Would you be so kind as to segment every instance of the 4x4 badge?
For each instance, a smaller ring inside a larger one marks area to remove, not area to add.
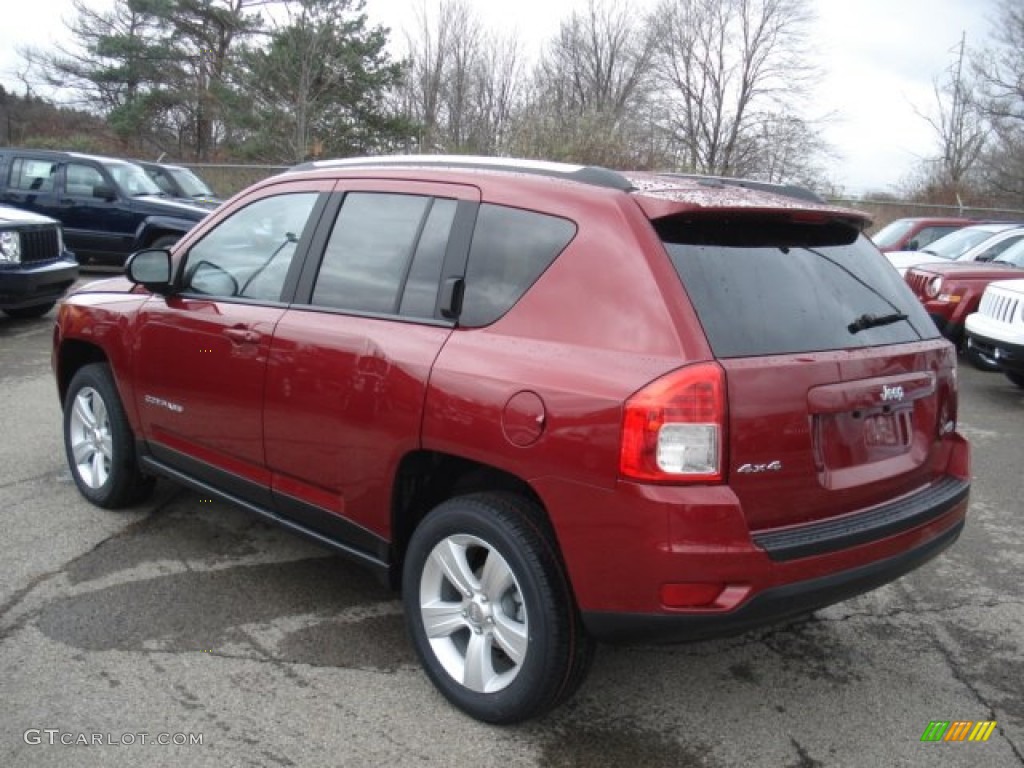
[[[892,400],[901,401],[904,397],[904,391],[902,386],[891,386],[883,385],[881,395],[882,401],[894,401]]]
[[[737,470],[738,473],[748,474],[770,472],[776,472],[781,471],[783,467],[781,461],[775,460],[767,463],[747,463],[740,466]]]

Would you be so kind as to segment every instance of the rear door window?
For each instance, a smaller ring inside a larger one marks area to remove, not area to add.
[[[346,195],[330,236],[312,294],[312,303],[318,306],[350,311],[424,318],[431,318],[434,314],[439,278],[457,205],[455,200],[433,198],[429,196],[372,192],[351,192]]]
[[[24,158],[16,158],[12,161],[9,182],[10,187],[20,191],[33,192],[52,192],[58,163],[47,160]]]
[[[855,237],[851,227],[795,224],[770,220],[734,219],[699,223],[672,221],[655,222],[672,262],[698,314],[715,355],[722,358],[800,353],[903,343],[939,337],[936,327],[896,271],[864,236]],[[889,318],[880,325],[864,321],[871,318]]]

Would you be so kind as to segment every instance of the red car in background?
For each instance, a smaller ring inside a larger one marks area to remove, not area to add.
[[[905,275],[906,280],[944,336],[960,346],[964,339],[964,325],[967,317],[978,310],[981,299],[986,287],[993,281],[1010,279],[1021,276],[1021,270],[1024,266],[1024,241],[1019,241],[990,262],[967,262],[929,263],[910,268]],[[992,366],[968,350],[969,359],[978,367],[987,370],[993,370]]]
[[[917,251],[950,233],[968,225],[978,223],[977,220],[959,217],[943,218],[916,217],[898,219],[891,222],[870,237],[882,252],[899,251]]]

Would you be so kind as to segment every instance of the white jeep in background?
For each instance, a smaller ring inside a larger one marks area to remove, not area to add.
[[[968,350],[997,367],[1017,386],[1024,388],[1024,279],[995,281],[986,287],[978,311],[968,317],[965,324]]]

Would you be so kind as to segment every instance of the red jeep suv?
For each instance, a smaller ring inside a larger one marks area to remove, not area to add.
[[[731,632],[809,611],[867,591],[914,569],[950,545],[961,532],[969,500],[969,448],[958,432],[955,351],[862,230],[865,218],[789,188],[730,180],[612,172],[598,168],[502,159],[409,157],[315,162],[261,182],[222,205],[172,249],[136,252],[122,278],[88,285],[60,307],[52,354],[71,474],[84,497],[103,507],[137,502],[160,475],[243,507],[372,567],[402,591],[411,640],[431,680],[450,701],[478,719],[507,724],[544,712],[570,696],[586,673],[595,639],[677,641]]]

